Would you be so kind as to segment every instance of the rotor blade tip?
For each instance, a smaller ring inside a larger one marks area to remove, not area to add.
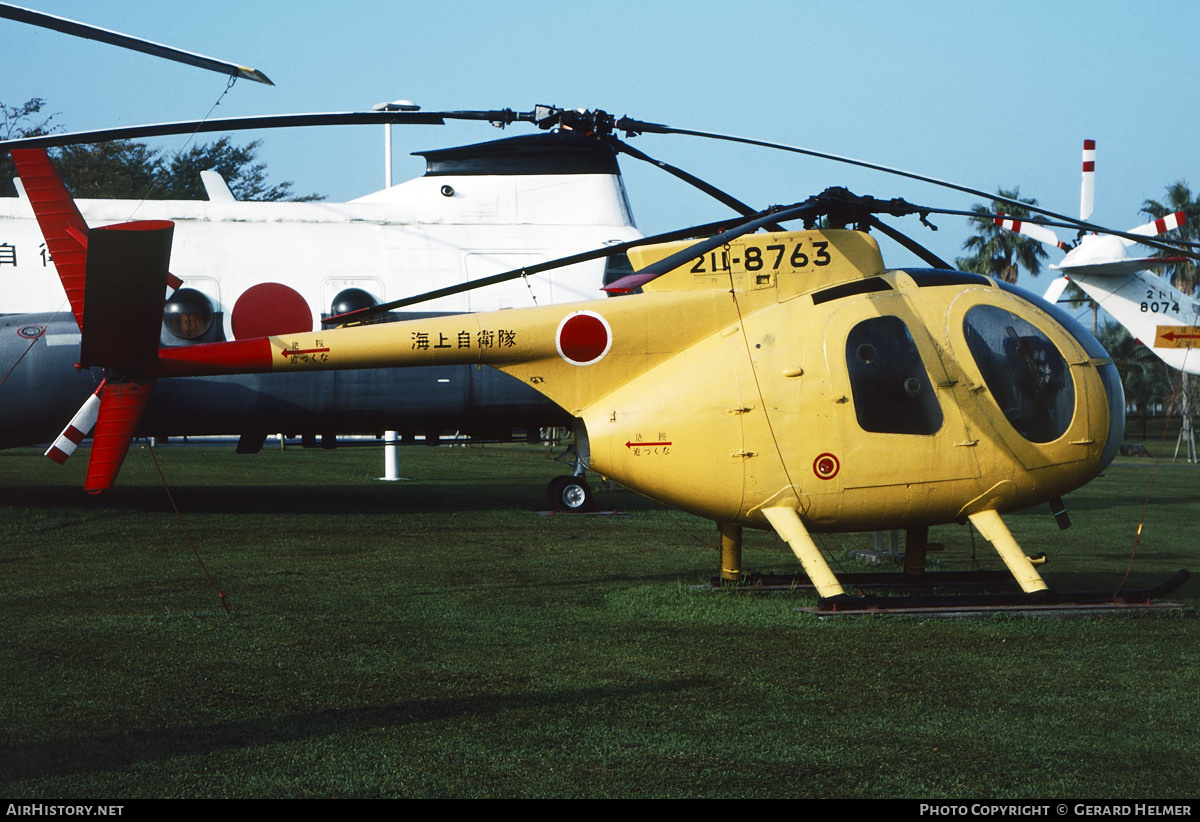
[[[256,69],[244,66],[237,66],[239,76],[257,82],[273,86],[275,85],[264,73]]]

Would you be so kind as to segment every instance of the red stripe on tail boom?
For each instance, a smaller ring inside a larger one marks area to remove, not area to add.
[[[161,348],[159,352],[159,360],[152,372],[157,376],[198,376],[228,374],[269,372],[276,367],[273,357],[274,349],[269,338],[256,338],[247,340]]]

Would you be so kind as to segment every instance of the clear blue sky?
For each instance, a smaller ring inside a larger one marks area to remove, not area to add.
[[[38,95],[70,130],[204,117],[221,97],[215,116],[366,109],[377,102],[407,97],[428,109],[530,108],[537,103],[594,108],[677,126],[773,140],[860,158],[988,190],[1014,186],[1046,207],[1073,215],[1078,209],[1080,147],[1085,136],[1099,141],[1095,221],[1124,229],[1143,222],[1138,207],[1181,178],[1199,187],[1196,35],[1200,28],[1200,5],[1193,2],[871,2],[760,2],[740,5],[634,0],[583,3],[421,0],[328,0],[163,2],[159,0],[17,0],[21,5],[258,68],[275,80],[275,88],[240,80],[223,99],[224,77],[0,19],[0,101],[12,105]],[[976,198],[828,162],[680,137],[644,136],[634,141],[643,151],[694,172],[755,205],[795,202],[830,185],[844,185],[859,193],[967,209]],[[298,193],[318,192],[342,201],[382,187],[381,127],[243,134],[239,141],[260,137],[272,182],[291,180]],[[655,170],[623,159],[635,215],[644,231],[655,232],[724,216],[725,209]],[[424,166],[407,152],[491,139],[501,134],[481,123],[396,130],[397,179],[418,175]],[[909,218],[898,224],[951,260],[970,231],[962,219],[941,217],[934,235]],[[166,152],[179,149],[183,137],[156,141]],[[894,265],[910,261],[902,252],[886,252]]]

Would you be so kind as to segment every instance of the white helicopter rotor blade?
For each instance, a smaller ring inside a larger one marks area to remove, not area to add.
[[[1180,227],[1186,222],[1186,215],[1182,210],[1129,230],[1127,233],[1143,236],[1155,236]],[[1126,245],[1133,245],[1134,241],[1127,238],[1121,238]]]
[[[1009,231],[1027,236],[1046,244],[1055,246],[1066,251],[1069,247],[1059,239],[1052,229],[1040,225],[1003,217],[998,217],[994,219],[995,224]]]
[[[1080,212],[1080,221],[1086,221],[1092,215],[1094,204],[1094,185],[1096,145],[1095,140],[1085,139],[1083,149]]]
[[[1065,276],[1060,276],[1051,282],[1044,295],[1044,299],[1048,302],[1052,304],[1056,303],[1069,284],[1069,279]]]

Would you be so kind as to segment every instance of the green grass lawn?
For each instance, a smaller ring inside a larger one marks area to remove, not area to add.
[[[231,608],[227,615],[176,519],[146,450],[133,450],[115,490],[95,498],[81,494],[83,459],[58,468],[31,450],[0,452],[0,649],[4,676],[0,795],[10,797],[635,797],[1188,798],[1200,794],[1200,620],[1179,614],[1066,619],[993,617],[957,621],[880,617],[821,620],[795,610],[816,600],[811,594],[742,595],[701,589],[718,568],[715,528],[616,488],[598,491],[599,502],[621,516],[546,516],[538,513],[545,483],[563,470],[534,446],[402,449],[403,483],[378,482],[383,460],[378,448],[233,454],[231,448],[161,448],[157,453],[196,549]],[[1195,525],[1200,514],[1200,469],[1129,460],[1066,499],[1075,525],[1060,533],[1044,508],[1005,518],[1025,550],[1051,555],[1043,574],[1054,588],[1116,588],[1125,575],[1149,493],[1130,583],[1153,583],[1184,567],[1200,571]],[[931,534],[948,548],[935,559],[941,569],[1002,568],[990,546],[958,525]],[[750,570],[792,572],[796,563],[785,545],[766,533],[748,533],[744,561]],[[822,538],[838,570],[860,570],[847,551],[873,545],[870,534]],[[1200,594],[1194,580],[1170,598],[1194,609]]]

